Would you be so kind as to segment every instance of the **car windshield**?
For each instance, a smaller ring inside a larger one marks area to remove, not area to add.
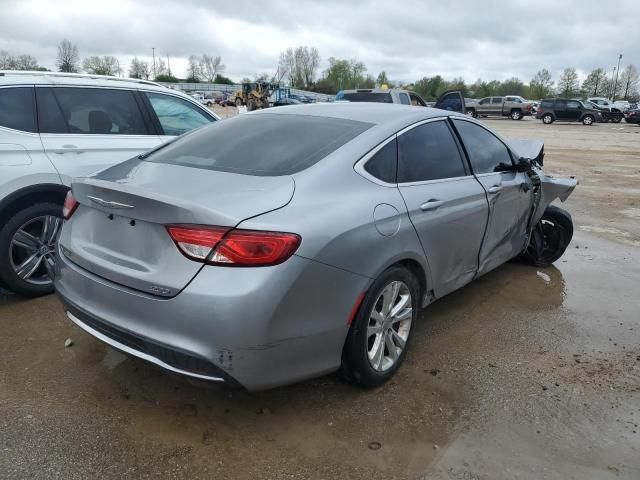
[[[393,101],[390,92],[352,92],[348,93],[343,93],[341,97],[336,99],[341,100],[346,100],[352,102],[368,102],[389,103],[393,103]]]
[[[293,174],[308,168],[373,126],[369,123],[335,118],[298,115],[261,114],[257,115],[249,114],[236,117],[201,128],[181,137],[174,142],[143,157],[144,161],[178,165],[189,167],[259,176],[273,176]]]

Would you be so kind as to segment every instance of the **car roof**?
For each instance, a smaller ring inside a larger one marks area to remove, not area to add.
[[[177,91],[151,81],[140,79],[136,79],[99,75],[52,72],[32,71],[6,71],[0,71],[0,86],[21,85],[56,85],[109,87],[139,89],[164,91],[170,90],[177,93]]]
[[[271,114],[309,115],[343,119],[364,122],[374,124],[403,123],[410,124],[425,119],[447,116],[458,116],[466,118],[466,116],[460,113],[428,107],[372,102],[333,102],[329,103],[319,103],[295,105],[251,112],[252,115]]]
[[[345,93],[385,93],[400,92],[404,92],[409,93],[409,90],[397,88],[374,88],[370,89],[354,89],[344,90],[341,92]]]

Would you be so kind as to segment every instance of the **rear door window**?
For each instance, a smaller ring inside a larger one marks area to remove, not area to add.
[[[371,127],[370,123],[335,118],[285,114],[261,113],[237,116],[192,132],[142,157],[148,161],[219,171],[261,176],[273,176],[293,174],[308,168],[356,137]]]
[[[172,95],[168,95],[156,93],[145,92],[162,128],[164,135],[177,136],[204,125],[208,124],[215,120],[212,116],[207,115],[204,111],[190,102]]]
[[[148,135],[147,129],[133,91],[120,89],[79,88],[67,87],[54,87],[48,92],[39,92],[39,99],[43,99],[43,104],[49,110],[45,115],[49,116],[41,126],[41,133],[60,133],[83,134],[112,135]],[[60,113],[66,132],[61,131]],[[56,103],[59,110],[54,113]]]
[[[456,143],[445,121],[436,121],[420,125],[398,136],[398,170],[397,179],[398,183],[418,182],[466,176],[462,158]]]
[[[501,165],[512,165],[512,160],[509,151],[505,145],[494,135],[487,130],[471,122],[454,119],[454,123],[457,130],[460,135],[475,174],[495,173],[500,171]]]
[[[4,127],[27,132],[36,132],[35,110],[33,100],[33,87],[12,87],[10,88],[0,88],[0,127]]]

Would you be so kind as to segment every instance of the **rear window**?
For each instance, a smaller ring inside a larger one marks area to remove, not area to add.
[[[144,159],[151,162],[179,165],[189,167],[260,176],[274,176],[294,174],[313,165],[371,127],[370,123],[333,118],[298,115],[270,114],[249,115],[240,116],[210,125],[194,131],[163,147],[149,153]]]
[[[4,127],[29,132],[36,132],[33,99],[33,87],[18,87],[16,88],[4,88],[0,89],[0,127]]]
[[[345,100],[352,102],[366,102],[389,103],[393,103],[393,101],[390,92],[355,92],[351,93],[344,93],[340,99]]]

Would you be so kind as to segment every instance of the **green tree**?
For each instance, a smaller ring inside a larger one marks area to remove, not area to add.
[[[498,90],[499,95],[515,95],[524,96],[524,84],[518,77],[513,77],[500,83],[500,86]]]
[[[378,86],[387,85],[389,84],[389,81],[387,75],[385,71],[381,71],[378,75],[376,81],[376,82]]]
[[[330,87],[335,91],[339,90],[352,89],[362,87],[366,84],[368,85],[372,82],[375,84],[373,77],[368,78],[364,75],[367,70],[366,66],[361,62],[354,59],[348,60],[331,57],[328,59],[329,67],[324,73],[323,79],[327,81],[322,83],[323,87]]]
[[[559,80],[558,85],[558,91],[561,96],[566,97],[571,97],[576,96],[579,92],[579,84],[578,75],[574,67],[569,67],[564,70]]]
[[[220,84],[224,84],[231,85],[235,83],[229,78],[223,75],[219,74],[217,74],[215,78],[213,83]]]
[[[581,89],[583,95],[589,97],[601,95],[605,94],[609,88],[609,84],[606,71],[602,68],[597,68],[592,70],[582,84]]]
[[[544,69],[539,70],[531,81],[529,90],[530,90],[529,97],[536,99],[542,99],[552,94],[554,82],[550,73],[546,68],[542,68]]]

